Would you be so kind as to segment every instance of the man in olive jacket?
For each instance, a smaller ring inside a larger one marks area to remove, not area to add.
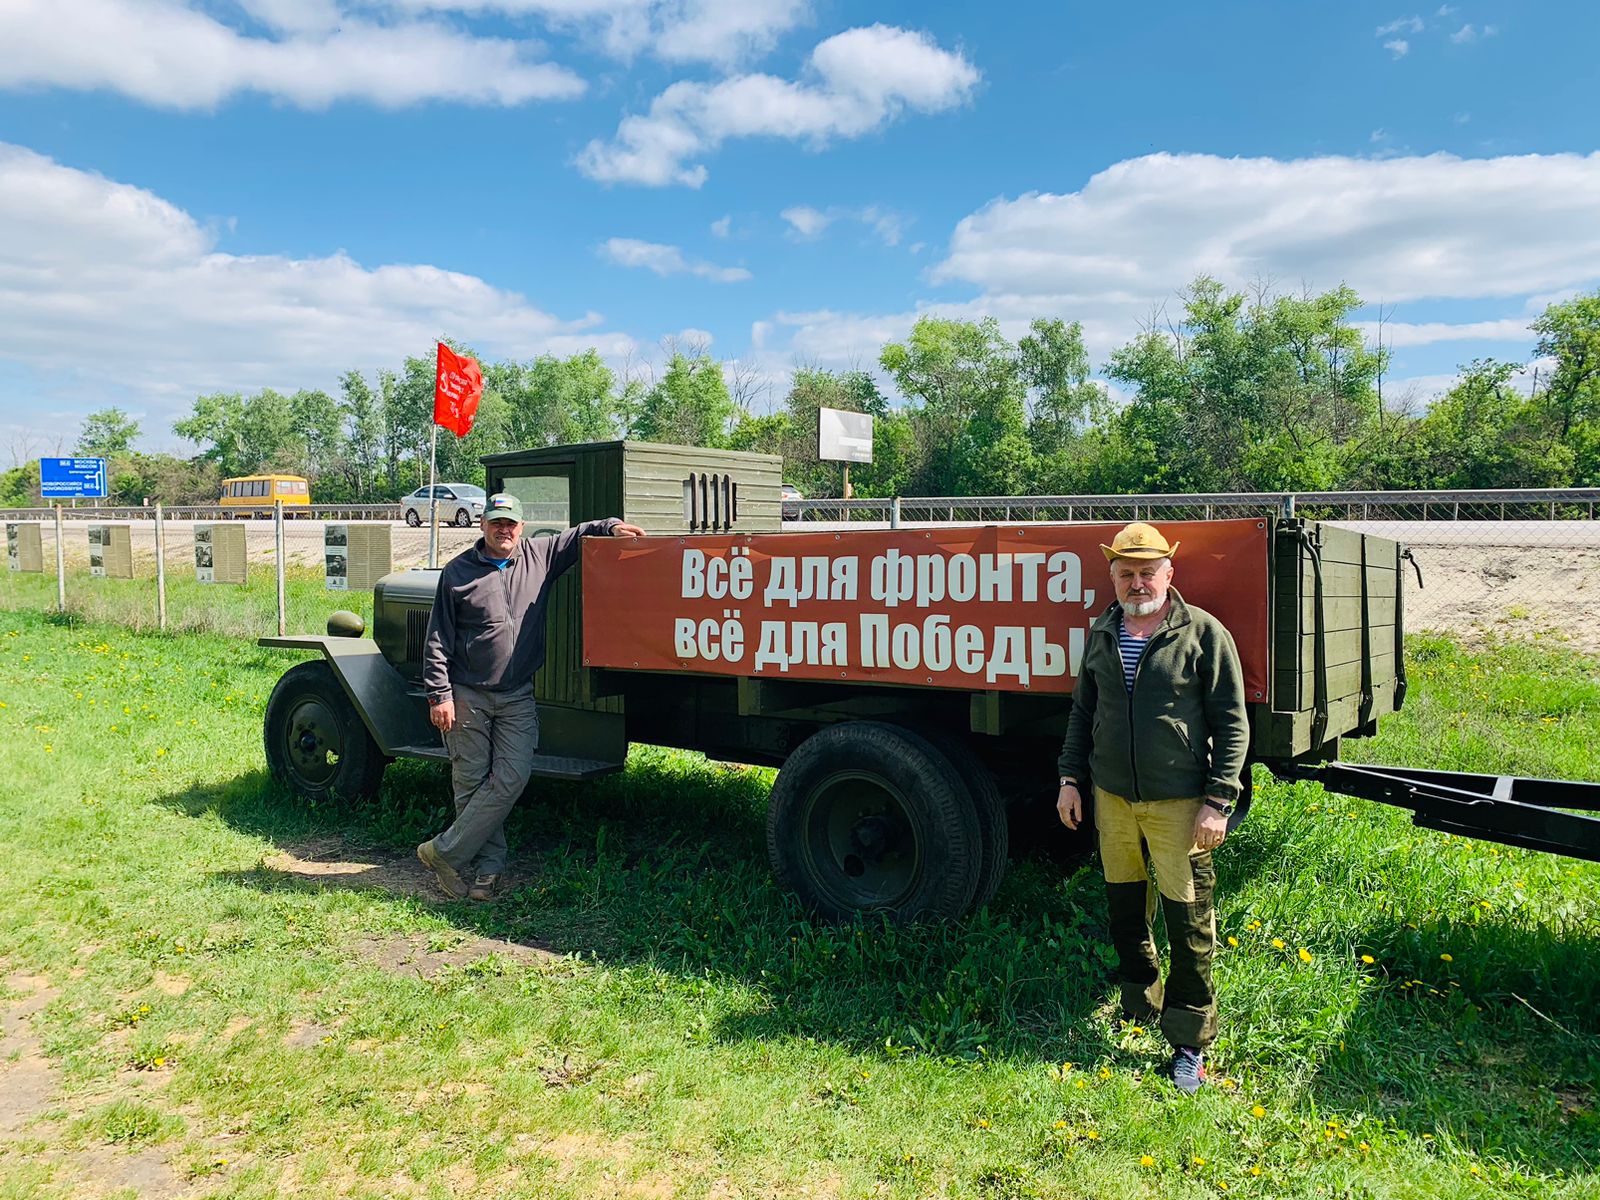
[[[423,680],[431,723],[441,732],[450,756],[456,819],[446,831],[417,847],[417,854],[449,896],[487,903],[496,892],[508,855],[503,822],[530,779],[539,733],[533,681],[545,658],[545,617],[551,588],[559,577],[578,562],[584,536],[642,536],[645,530],[614,518],[588,522],[555,535],[522,538],[522,507],[516,496],[502,493],[488,497],[480,523],[483,537],[444,566],[440,576],[423,648]]]
[[[1198,1090],[1205,1078],[1203,1053],[1216,1035],[1216,1000],[1211,971],[1215,934],[1213,851],[1226,837],[1227,819],[1239,797],[1249,743],[1240,661],[1232,637],[1212,615],[1186,604],[1171,584],[1177,547],[1148,524],[1134,523],[1120,531],[1106,553],[1117,599],[1090,627],[1061,755],[1057,813],[1074,830],[1086,815],[1082,789],[1092,780],[1098,840],[1108,892],[1111,937],[1118,955],[1123,1013],[1131,1020],[1157,1022],[1174,1051],[1169,1065],[1175,1085],[1187,1094]],[[1164,989],[1151,928],[1158,894],[1169,933],[1170,963]]]

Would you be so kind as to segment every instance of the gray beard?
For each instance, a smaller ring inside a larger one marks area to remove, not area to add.
[[[1140,602],[1130,602],[1124,605],[1125,613],[1137,617],[1141,617],[1151,615],[1159,611],[1164,602],[1164,598]]]

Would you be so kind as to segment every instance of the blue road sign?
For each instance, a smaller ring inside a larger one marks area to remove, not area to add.
[[[74,458],[40,458],[41,494],[43,498],[105,498],[108,494],[106,483],[106,460],[101,458],[78,457]]]

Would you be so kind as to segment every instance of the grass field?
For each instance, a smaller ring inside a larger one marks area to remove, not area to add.
[[[263,772],[259,719],[288,656],[213,633],[168,637],[0,611],[0,836],[8,878],[0,913],[0,1200],[97,1195],[192,1196],[755,1197],[1600,1196],[1599,866],[1413,830],[1403,813],[1268,781],[1250,818],[1219,855],[1224,1023],[1209,1090],[1186,1101],[1154,1073],[1164,1048],[1153,1034],[1112,1020],[1103,903],[1093,865],[1020,860],[987,912],[947,928],[817,927],[771,884],[761,847],[768,773],[640,748],[624,774],[584,788],[542,784],[513,820],[517,888],[491,910],[429,898],[410,848],[442,825],[447,799],[442,768],[397,763],[376,804],[311,809],[272,786]],[[1600,779],[1600,668],[1565,652],[1516,644],[1472,654],[1432,637],[1414,641],[1409,707],[1349,758]]]

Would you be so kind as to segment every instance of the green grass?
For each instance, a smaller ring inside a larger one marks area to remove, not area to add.
[[[441,767],[395,764],[376,803],[310,808],[270,785],[262,770],[259,724],[267,693],[291,657],[218,635],[162,637],[0,611],[0,825],[10,884],[0,905],[0,970],[47,976],[57,994],[32,1025],[61,1075],[59,1094],[25,1132],[31,1152],[0,1168],[0,1197],[74,1196],[73,1153],[156,1151],[204,1196],[623,1195],[924,1197],[1409,1196],[1600,1196],[1600,1020],[1596,866],[1415,830],[1402,812],[1262,779],[1253,814],[1220,855],[1224,1028],[1207,1093],[1183,1101],[1157,1075],[1159,1040],[1112,1021],[1102,893],[1092,864],[1019,861],[989,910],[955,926],[814,925],[771,883],[761,826],[771,774],[642,747],[624,774],[585,788],[540,784],[509,830],[525,883],[490,910],[359,887],[320,886],[266,865],[278,847],[343,841],[343,857],[402,855],[442,824],[448,799]],[[1415,643],[1408,710],[1349,758],[1600,778],[1600,700],[1593,662],[1514,645],[1474,654],[1430,638]],[[374,940],[451,947],[469,935],[508,937],[554,950],[544,962],[492,954],[430,977],[373,963]]]

